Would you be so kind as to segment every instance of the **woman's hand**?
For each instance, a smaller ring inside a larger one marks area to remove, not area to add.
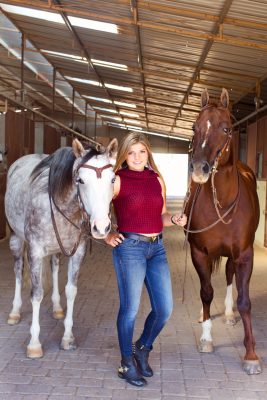
[[[124,239],[123,235],[117,232],[110,232],[104,240],[105,240],[105,242],[113,247],[115,247],[120,244],[121,244]]]
[[[171,220],[172,223],[176,225],[182,226],[182,227],[186,225],[187,221],[187,216],[184,214],[181,215],[175,214],[176,215],[172,215]]]

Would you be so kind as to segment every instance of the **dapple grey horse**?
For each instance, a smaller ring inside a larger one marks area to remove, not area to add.
[[[67,301],[67,307],[66,316],[64,321],[65,329],[61,343],[61,347],[66,350],[75,348],[75,340],[72,332],[73,322],[73,308],[77,290],[77,282],[80,266],[85,254],[88,234],[98,239],[105,238],[110,230],[111,224],[109,213],[113,192],[114,174],[111,159],[115,157],[117,149],[117,139],[113,140],[106,149],[98,150],[91,148],[86,151],[78,139],[74,139],[72,146],[59,149],[50,156],[33,154],[22,157],[12,164],[8,172],[7,187],[5,198],[5,209],[7,219],[12,231],[10,242],[10,248],[15,260],[15,267],[16,284],[12,310],[9,316],[8,323],[15,324],[20,321],[21,293],[24,245],[26,244],[32,284],[32,311],[31,338],[27,348],[27,357],[32,358],[38,358],[43,356],[42,346],[39,340],[40,327],[39,322],[39,309],[44,294],[42,280],[42,272],[43,260],[44,256],[51,256],[53,287],[52,299],[54,318],[60,318],[64,316],[60,301],[58,285],[59,254],[62,252],[69,257],[68,268],[68,280],[65,290]]]

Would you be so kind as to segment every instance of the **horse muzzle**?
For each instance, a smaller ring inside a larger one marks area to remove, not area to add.
[[[104,218],[106,219],[100,220],[91,221],[91,233],[94,238],[99,239],[103,239],[107,236],[110,231],[111,227],[111,222],[109,218]]]
[[[208,180],[210,176],[211,170],[210,164],[206,161],[202,160],[203,161],[191,161],[189,165],[189,171],[192,177],[192,180],[197,183],[202,184],[206,183]]]

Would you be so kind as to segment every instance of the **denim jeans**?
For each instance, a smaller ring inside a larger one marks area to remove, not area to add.
[[[116,273],[120,299],[120,307],[117,320],[117,324],[119,343],[122,356],[128,356],[132,355],[132,344],[135,320],[139,307],[143,284],[144,282],[148,292],[151,304],[151,311],[146,319],[143,331],[140,338],[141,343],[150,348],[171,314],[173,306],[171,281],[169,267],[162,239],[157,240],[154,242],[146,242],[129,238],[125,238],[122,244],[113,249],[113,260]]]

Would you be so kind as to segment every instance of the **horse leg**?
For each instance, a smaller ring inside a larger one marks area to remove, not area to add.
[[[236,325],[236,320],[234,316],[233,307],[234,302],[233,299],[233,292],[232,287],[233,277],[235,272],[235,268],[233,259],[228,258],[226,265],[226,277],[227,287],[225,300],[224,305],[225,303],[225,316],[226,324],[232,325]]]
[[[73,311],[74,303],[77,292],[77,285],[78,277],[80,266],[84,257],[86,249],[86,243],[81,243],[76,252],[69,260],[68,267],[68,280],[66,285],[65,290],[67,301],[67,307],[66,316],[64,322],[65,329],[63,337],[61,343],[61,349],[68,350],[72,350],[76,349],[76,345],[74,336],[72,331],[73,323]]]
[[[246,349],[246,353],[244,359],[243,370],[249,375],[262,373],[262,370],[259,359],[255,352],[255,342],[252,331],[251,316],[251,304],[249,296],[249,284],[253,267],[253,248],[249,248],[241,255],[240,255],[236,270],[236,285],[238,294],[237,303],[237,307],[242,319],[244,327],[244,345]]]
[[[55,254],[51,256],[51,265],[52,275],[53,289],[51,299],[52,299],[53,307],[53,317],[58,320],[64,318],[64,312],[60,304],[60,296],[58,286],[58,280],[59,262],[60,254]]]
[[[10,249],[15,261],[14,265],[15,279],[15,292],[13,302],[13,306],[8,318],[7,322],[10,326],[19,323],[21,316],[20,311],[22,303],[21,294],[22,283],[23,261],[24,241],[14,234],[11,235],[10,242]]]
[[[213,289],[211,283],[211,278],[212,266],[210,261],[207,255],[195,249],[191,245],[191,254],[193,263],[199,277],[201,287],[200,294],[203,307],[202,306],[203,311],[202,334],[201,339],[200,337],[199,351],[208,353],[213,351],[213,343],[211,333],[212,324],[210,316],[210,306],[213,299]]]
[[[32,305],[32,322],[30,330],[31,336],[30,342],[27,347],[27,358],[39,358],[43,356],[42,346],[39,340],[40,329],[39,318],[40,305],[43,298],[44,293],[42,283],[42,258],[33,254],[31,247],[30,246],[28,253],[28,257],[31,275],[32,289],[31,299]]]

